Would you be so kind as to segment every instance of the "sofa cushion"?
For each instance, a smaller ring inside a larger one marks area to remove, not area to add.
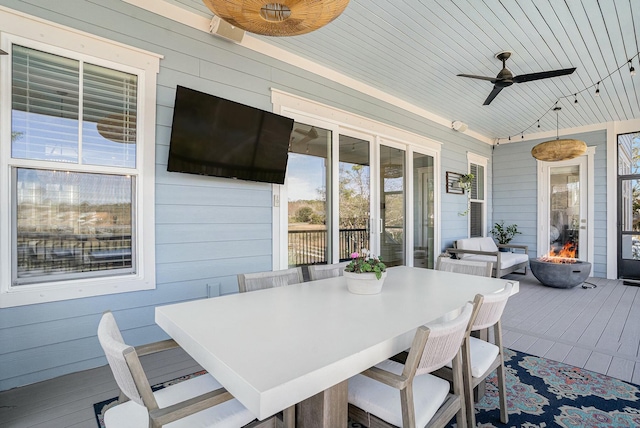
[[[495,252],[499,250],[495,243],[491,237],[477,237],[473,238],[460,239],[456,241],[456,248],[460,249],[469,250],[480,251]],[[475,255],[469,254],[458,254],[458,257],[466,259]]]
[[[524,262],[525,264],[529,260],[527,254],[520,253],[503,252],[501,255],[501,261],[499,269],[501,270],[506,269]],[[497,256],[471,254],[466,256],[464,260],[473,261],[490,262],[494,263],[494,268],[497,261]]]

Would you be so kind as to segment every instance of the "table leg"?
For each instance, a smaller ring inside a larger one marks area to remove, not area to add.
[[[348,391],[347,382],[346,380],[338,384],[307,399],[296,405],[296,424],[297,428],[346,428],[348,421],[348,406],[347,397]]]

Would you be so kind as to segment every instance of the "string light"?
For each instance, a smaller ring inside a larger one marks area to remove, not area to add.
[[[636,72],[632,62],[636,58],[640,58],[640,52],[637,53],[606,76],[605,76],[598,81],[576,92],[558,97],[553,106],[549,108],[537,119],[530,125],[518,133],[524,134],[524,133],[535,125],[539,128],[541,128],[540,121],[544,116],[548,114],[557,107],[560,100],[565,99],[569,99],[572,95],[574,98],[574,104],[578,104],[577,95],[583,92],[588,91],[595,87],[595,96],[600,98],[600,92],[599,85],[605,80],[609,78],[614,74],[619,72],[623,67],[628,66],[630,75],[635,76]]]

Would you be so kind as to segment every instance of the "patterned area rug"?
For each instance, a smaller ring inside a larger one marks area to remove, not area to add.
[[[505,428],[509,427],[546,428],[557,426],[570,428],[587,427],[640,427],[640,387],[603,375],[550,360],[506,349],[505,354],[506,378],[508,392],[509,424],[502,424],[499,419],[499,412],[497,382],[495,375],[488,378],[485,395],[476,406],[477,423],[480,428]],[[94,404],[98,427],[103,428],[102,414],[111,406],[116,404],[116,398]],[[156,390],[204,373],[200,372],[154,386]],[[349,428],[367,428],[360,424],[350,423]],[[452,422],[451,427],[457,426]]]

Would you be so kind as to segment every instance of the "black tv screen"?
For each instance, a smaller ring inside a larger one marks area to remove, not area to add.
[[[167,171],[206,175],[280,184],[284,184],[288,155],[289,142],[294,120],[286,117],[184,87],[178,85],[175,101]]]

